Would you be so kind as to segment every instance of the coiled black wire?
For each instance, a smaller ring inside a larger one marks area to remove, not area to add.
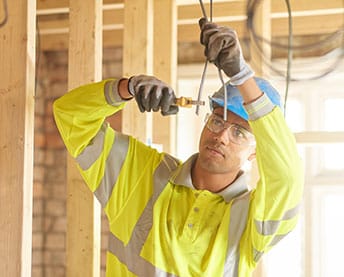
[[[279,43],[273,42],[257,34],[253,24],[255,12],[258,5],[260,4],[261,0],[249,0],[247,4],[247,29],[252,35],[253,40],[262,57],[262,61],[274,72],[281,76],[286,77],[286,86],[284,104],[284,114],[286,114],[286,108],[288,96],[289,89],[289,85],[291,81],[305,81],[319,79],[324,77],[334,71],[342,61],[344,56],[344,37],[342,38],[341,49],[342,50],[338,56],[335,60],[333,64],[324,71],[314,76],[305,78],[295,77],[291,77],[291,66],[293,54],[293,50],[298,51],[306,51],[322,47],[326,44],[335,40],[342,36],[344,32],[344,28],[343,27],[330,34],[323,39],[315,43],[311,43],[302,45],[294,46],[292,42],[293,38],[292,27],[292,16],[290,4],[289,0],[285,0],[287,6],[288,14],[288,26],[289,30],[288,39],[288,44],[286,45]],[[287,68],[285,73],[279,69],[272,65],[270,58],[266,57],[262,48],[261,43],[269,44],[270,46],[275,48],[286,49],[288,53],[287,64]]]
[[[311,77],[290,77],[290,81],[305,81],[319,79],[324,77],[334,71],[342,61],[344,56],[344,25],[340,28],[334,32],[328,35],[323,39],[315,43],[304,44],[295,46],[290,44],[290,37],[292,37],[291,31],[289,34],[288,45],[280,43],[274,42],[257,34],[253,24],[256,8],[260,4],[261,0],[249,0],[247,6],[247,28],[252,38],[253,43],[255,44],[260,53],[262,57],[262,61],[274,72],[280,76],[286,77],[286,73],[285,73],[280,69],[272,65],[270,57],[267,57],[264,53],[262,48],[261,43],[267,44],[274,48],[276,48],[288,50],[288,58],[290,55],[291,50],[296,51],[306,51],[314,49],[318,49],[329,43],[341,38],[341,43],[338,48],[341,50],[339,55],[336,58],[332,65],[322,72]],[[288,8],[288,16],[289,30],[291,30],[291,23],[292,17],[290,7],[289,0],[285,0]],[[343,22],[344,20],[344,13],[343,15]],[[343,5],[344,7],[344,0]]]

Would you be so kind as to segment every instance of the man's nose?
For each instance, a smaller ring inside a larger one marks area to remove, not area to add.
[[[223,128],[221,131],[215,134],[216,139],[217,139],[221,144],[226,145],[231,141],[229,139],[228,128]]]

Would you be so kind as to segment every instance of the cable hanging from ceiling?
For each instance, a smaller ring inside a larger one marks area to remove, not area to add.
[[[289,84],[291,80],[291,76],[290,72],[292,59],[292,53],[293,49],[292,42],[293,35],[292,34],[292,21],[290,4],[288,0],[286,0],[288,10],[289,18],[289,25],[288,48],[288,56],[286,80],[286,86],[284,106],[284,114],[286,111],[286,106],[288,95],[289,88]],[[259,1],[248,1],[247,8],[247,14],[250,14],[252,19],[248,24],[253,25],[253,20],[254,12]],[[201,78],[198,95],[198,102],[201,98],[202,93],[208,62],[208,60],[206,60],[204,66]],[[224,89],[224,101],[225,107],[227,104],[227,92],[225,83],[220,69],[218,69],[219,78],[221,82]],[[203,17],[207,18],[205,8],[202,0],[199,0],[202,11]],[[210,1],[210,22],[212,22],[212,11],[213,5],[212,1]],[[199,110],[199,105],[196,108],[196,113],[198,116]],[[224,120],[226,120],[226,113],[224,113]],[[261,47],[260,49],[261,54],[263,54]],[[251,29],[255,32],[254,28]]]
[[[208,62],[207,58],[204,65],[204,68],[202,74],[199,88],[197,100],[200,101],[202,96],[203,86],[206,74]],[[227,88],[220,68],[218,68],[218,75],[222,85],[224,93],[224,105],[226,108],[227,104]],[[206,11],[202,0],[199,0],[202,12],[204,18],[208,21],[208,19]],[[209,19],[211,23],[213,19],[213,2],[214,1],[210,0],[210,17]],[[227,113],[223,113],[223,118],[226,122],[227,118]],[[199,105],[197,105],[196,108],[196,114],[199,115]]]
[[[343,27],[328,35],[316,42],[299,45],[294,45],[293,40],[292,19],[293,19],[290,2],[289,0],[285,0],[288,14],[288,43],[286,44],[275,42],[257,34],[253,23],[256,10],[258,6],[263,0],[248,0],[246,13],[247,17],[247,28],[250,34],[253,42],[261,55],[263,63],[267,65],[270,69],[278,75],[284,77],[286,82],[286,86],[284,104],[284,113],[286,113],[286,107],[290,82],[293,81],[305,81],[319,79],[324,77],[334,71],[343,60],[344,56],[344,23]],[[340,46],[337,47],[340,51],[334,59],[333,63],[323,71],[310,77],[294,77],[291,73],[291,68],[294,50],[296,52],[320,49],[328,44],[335,42],[337,40],[341,40]],[[272,64],[271,57],[267,57],[267,56],[263,50],[262,43],[267,44],[271,47],[286,50],[287,52],[287,63],[285,71]],[[206,59],[202,75],[199,89],[198,98],[201,98],[202,91],[208,63]],[[205,8],[202,0],[199,0],[204,18],[207,18]],[[212,12],[213,4],[210,0],[210,21],[212,21]],[[223,80],[221,71],[219,69],[219,77],[225,89],[225,85]],[[196,107],[196,114],[198,114],[199,107]]]
[[[285,76],[284,75],[286,84],[285,86],[284,107],[284,115],[286,115],[288,95],[289,93],[289,87],[291,80],[291,67],[292,63],[294,46],[293,45],[293,40],[292,17],[291,6],[289,0],[285,0],[287,8],[288,16],[288,35],[287,56],[287,66]],[[247,2],[247,27],[249,31],[251,31],[253,38],[262,58],[262,62],[266,63],[266,55],[263,50],[261,46],[257,41],[261,42],[263,38],[256,34],[253,22],[255,13],[257,7],[261,0],[252,0]],[[271,45],[272,42],[266,40],[265,43],[269,43]],[[272,67],[269,63],[270,69]]]
[[[319,79],[324,77],[334,71],[342,61],[344,56],[344,39],[343,35],[344,31],[343,27],[328,35],[323,39],[315,43],[311,43],[300,45],[293,45],[292,16],[290,4],[289,0],[285,0],[288,13],[288,43],[287,45],[269,40],[257,34],[253,23],[256,9],[262,0],[249,0],[247,4],[247,28],[255,45],[259,51],[263,62],[274,72],[280,76],[285,77],[286,85],[284,103],[284,114],[286,114],[286,108],[290,82],[293,81],[305,81]],[[296,78],[291,76],[291,66],[293,55],[293,51],[307,51],[313,49],[318,49],[329,43],[338,39],[341,38],[341,48],[338,55],[330,66],[324,71],[311,77]],[[268,44],[271,47],[287,50],[287,67],[285,72],[273,65],[270,57],[267,57],[262,48],[262,43]]]
[[[262,61],[274,72],[280,76],[286,77],[286,73],[272,64],[270,57],[267,57],[263,50],[261,45],[262,43],[270,45],[271,47],[286,50],[288,51],[288,57],[291,50],[301,52],[317,49],[320,49],[328,44],[336,42],[336,40],[340,40],[340,45],[336,48],[339,50],[337,55],[338,56],[334,58],[334,62],[327,68],[323,71],[310,77],[290,77],[290,81],[305,81],[319,79],[324,77],[334,71],[343,60],[344,54],[344,25],[340,28],[334,32],[326,36],[322,39],[314,43],[310,43],[299,45],[291,45],[290,42],[291,32],[289,32],[287,45],[270,40],[262,36],[257,34],[253,23],[256,10],[261,1],[262,0],[249,0],[247,7],[247,28],[251,36],[253,42],[259,51],[262,57]],[[288,18],[289,30],[291,30],[291,24],[292,18],[291,11],[288,10]],[[290,1],[286,0],[286,4],[290,6],[289,2]],[[344,6],[344,0],[343,2],[343,8]],[[344,15],[343,17],[343,23],[344,21]]]

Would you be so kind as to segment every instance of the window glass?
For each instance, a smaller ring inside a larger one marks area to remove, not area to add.
[[[327,193],[323,198],[322,208],[322,212],[319,216],[323,215],[323,218],[321,226],[323,230],[323,237],[318,238],[321,243],[321,249],[320,253],[322,257],[322,262],[323,274],[320,276],[344,276],[344,268],[342,262],[343,258],[344,240],[343,233],[344,235],[344,224],[342,212],[344,211],[344,192],[338,194],[339,190],[334,193]]]
[[[337,171],[344,170],[344,144],[330,144],[328,145],[322,146],[323,158],[323,169],[328,170],[335,170]]]
[[[335,98],[333,99],[327,99],[325,102],[325,112],[324,123],[324,127],[326,131],[344,131],[344,124],[342,120],[343,120],[344,116],[344,99],[339,98]]]
[[[312,225],[312,244],[311,249],[312,253],[311,257],[312,269],[312,276],[318,277],[327,276],[344,276],[344,269],[341,263],[344,244],[343,231],[344,233],[344,223],[342,219],[342,212],[344,208],[344,188],[343,183],[336,182],[335,186],[330,183],[324,183],[321,185],[316,185],[312,190],[312,213],[311,217]]]
[[[342,215],[342,211],[344,211],[344,194],[332,193],[334,194],[327,194],[324,198],[324,219],[323,217],[324,238],[320,238],[323,242],[323,248],[324,270],[324,276],[344,276],[343,258],[344,240],[343,236],[344,232],[344,223]]]
[[[303,130],[304,130],[304,121],[303,110],[304,110],[300,102],[295,99],[291,98],[287,100],[286,110],[285,115],[286,121],[290,129],[294,132],[299,132]]]
[[[333,98],[331,99],[326,99],[324,102],[324,130],[329,131],[344,131],[344,124],[341,119],[344,118],[344,99],[338,98]],[[344,170],[344,143],[342,144],[332,144],[324,145],[321,149],[322,154],[323,158],[323,169],[328,170]]]

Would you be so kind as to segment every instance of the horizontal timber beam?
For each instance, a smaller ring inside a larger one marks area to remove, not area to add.
[[[343,8],[343,0],[330,0],[326,1],[322,0],[291,0],[290,4],[292,12],[303,11],[338,9]],[[218,17],[221,16],[230,16],[244,14],[246,9],[246,1],[237,1],[229,0],[227,1],[218,1],[213,4],[213,15]],[[199,4],[193,4],[197,1],[191,0],[186,0],[184,1],[177,1],[178,9],[178,15],[179,19],[199,18],[202,14]],[[65,11],[69,9],[69,0],[37,0],[37,14],[49,13],[49,10],[56,11]],[[272,13],[282,13],[287,11],[286,5],[284,1],[272,1],[271,9]],[[116,7],[125,5],[123,0],[103,0],[103,7]],[[209,3],[205,3],[206,10],[209,11]]]
[[[37,14],[51,10],[60,10],[69,9],[69,4],[70,0],[36,0]],[[103,5],[122,4],[125,2],[122,0],[103,0]]]
[[[331,144],[336,143],[343,144],[344,142],[344,132],[333,132],[317,131],[313,131],[311,132],[307,132],[295,133],[295,135],[297,143],[302,144]]]
[[[323,10],[332,9],[338,9],[343,8],[343,1],[341,0],[326,0],[328,1],[320,0],[290,0],[290,4],[292,12],[301,11]],[[285,1],[271,1],[272,5],[271,9],[273,13],[279,13],[288,11],[286,6]]]
[[[326,35],[334,32],[343,27],[344,20],[343,15],[344,10],[342,0],[331,0],[327,1],[319,0],[291,0],[291,6],[293,14],[293,36],[302,36]],[[37,14],[41,14],[38,18],[38,24],[41,41],[41,49],[45,51],[63,50],[68,48],[69,18],[68,20],[69,8],[69,0],[37,0]],[[124,4],[124,0],[103,0],[103,43],[104,47],[121,47],[123,42],[123,24],[124,18],[123,14]],[[248,37],[246,26],[246,1],[218,0],[213,6],[213,19],[216,23],[229,26],[236,29],[240,39]],[[195,43],[199,42],[199,33],[198,20],[202,15],[200,5],[194,1],[188,0],[177,0],[178,16],[178,43]],[[281,38],[288,35],[288,22],[285,3],[282,1],[271,1],[271,28],[272,38]],[[204,0],[205,6],[209,17],[209,1]]]
[[[309,35],[316,35],[333,33],[342,27],[342,15],[332,15],[328,17],[316,15],[306,19],[299,17],[293,19],[293,32],[294,36]],[[56,28],[49,34],[47,27],[55,25],[52,23],[46,24],[40,21],[39,26],[41,36],[41,50],[45,51],[54,50],[63,50],[68,48],[68,24],[64,24],[64,26],[60,28]],[[104,47],[117,47],[122,46],[123,40],[123,29],[118,25],[103,25],[103,43]],[[197,24],[187,24],[185,25],[178,25],[178,42],[199,42],[199,28]],[[288,28],[287,19],[277,18],[279,19],[272,19],[272,37],[283,37],[288,35]],[[246,22],[245,20],[238,20],[240,21],[224,22],[217,22],[220,24],[230,26],[237,31],[239,38],[247,37]]]

